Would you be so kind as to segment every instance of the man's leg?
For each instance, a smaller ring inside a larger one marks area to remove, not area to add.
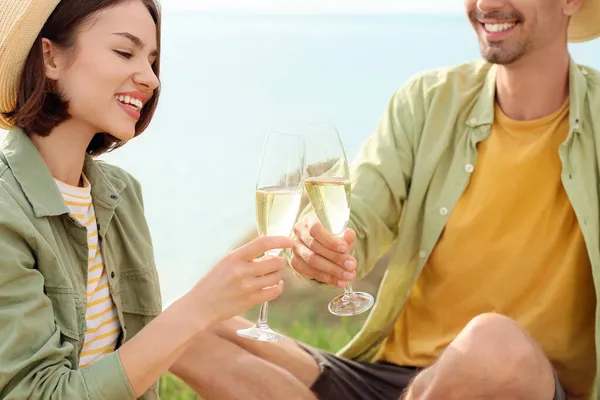
[[[538,344],[513,320],[497,314],[483,314],[472,320],[443,353],[435,364],[421,372],[413,381],[404,398],[408,400],[458,399],[465,400],[475,399],[552,400],[555,392],[555,380],[553,368]]]
[[[407,368],[388,364],[384,365],[379,363],[374,364],[359,362],[338,357],[332,354],[307,346],[303,346],[292,340],[286,340],[275,345],[244,339],[236,335],[236,330],[249,327],[253,324],[240,318],[235,318],[212,328],[219,337],[237,345],[255,356],[289,372],[317,395],[319,399],[336,400],[397,400],[416,372],[415,368]],[[280,398],[296,398],[281,396]]]
[[[236,329],[250,327],[251,323],[241,318],[236,318],[213,327],[212,329],[198,336],[171,369],[171,372],[181,378],[206,400],[277,400],[281,399],[316,400],[316,396],[308,389],[319,375],[319,368],[315,360],[290,339],[276,344],[259,342],[238,337],[235,333]]]

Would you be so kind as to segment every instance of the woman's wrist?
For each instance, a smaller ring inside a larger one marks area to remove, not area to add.
[[[214,321],[210,317],[210,312],[203,307],[199,307],[198,300],[193,298],[190,294],[186,294],[171,305],[164,313],[168,313],[170,318],[173,318],[175,325],[181,328],[190,330],[190,334],[194,336],[208,328]]]

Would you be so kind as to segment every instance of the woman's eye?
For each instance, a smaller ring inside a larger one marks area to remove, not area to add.
[[[116,50],[114,50],[118,55],[126,59],[129,59],[133,57],[134,56],[130,53],[122,51]]]

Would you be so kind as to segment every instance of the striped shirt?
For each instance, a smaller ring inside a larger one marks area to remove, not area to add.
[[[99,237],[95,214],[91,196],[91,185],[84,175],[84,187],[78,187],[70,186],[56,179],[56,183],[67,204],[71,216],[87,228],[87,237],[89,253],[88,258],[87,304],[86,315],[87,329],[85,333],[84,345],[81,353],[79,367],[83,368],[98,360],[107,354],[114,352],[121,329],[114,303],[110,294],[107,274],[104,265],[101,249],[101,241]]]

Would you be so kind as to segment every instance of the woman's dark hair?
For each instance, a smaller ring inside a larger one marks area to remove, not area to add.
[[[42,44],[42,38],[46,38],[63,49],[70,49],[75,45],[77,29],[99,11],[133,0],[62,0],[48,19],[34,43],[26,61],[21,79],[15,111],[4,114],[29,135],[36,134],[42,136],[48,136],[55,127],[71,117],[68,112],[68,102],[64,100],[57,90],[54,82],[46,78]],[[95,135],[87,149],[89,155],[98,155],[113,150],[123,145],[122,141],[107,133],[102,132]],[[139,0],[145,5],[155,22],[157,29],[158,55],[153,67],[154,74],[159,77],[160,57],[161,16],[160,7],[156,0]],[[159,94],[159,87],[154,92],[153,96],[143,108],[140,119],[136,125],[136,136],[143,132],[149,124],[157,106]]]

